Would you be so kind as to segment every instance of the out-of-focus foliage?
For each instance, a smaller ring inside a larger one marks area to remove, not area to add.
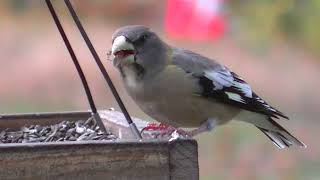
[[[270,40],[286,38],[286,40],[294,41],[301,45],[301,47],[305,47],[320,55],[320,33],[319,28],[320,6],[320,0],[314,0],[303,1],[299,0],[283,0],[279,1],[273,0],[257,0],[253,1],[249,0],[240,0],[238,1],[228,1],[227,6],[234,22],[235,31],[243,33],[244,37],[249,38],[250,42],[255,46],[262,42],[268,44]]]
[[[236,38],[240,38],[241,41],[246,43],[252,47],[261,48],[269,47],[268,45],[275,40],[291,41],[300,48],[304,48],[320,56],[320,30],[318,21],[320,16],[320,0],[310,0],[306,1],[298,0],[235,0],[225,1],[225,11],[229,16],[229,23],[233,33],[237,34]],[[138,17],[145,17],[144,22],[149,22],[150,19],[160,17],[164,10],[165,4],[155,0],[146,1],[142,0],[132,1],[128,0],[114,1],[98,1],[100,0],[87,1],[73,0],[74,4],[84,17],[99,17],[105,19],[113,20],[126,22],[128,25]],[[36,11],[45,6],[44,2],[36,0],[13,0],[9,1],[7,0],[2,2],[1,12],[8,10],[16,16],[25,12]],[[55,3],[58,7],[63,8],[63,3]]]
[[[163,30],[166,1],[152,0],[90,0],[71,0],[92,42],[108,71],[131,115],[147,120],[150,120],[128,96],[123,87],[119,74],[107,59],[107,53],[111,47],[111,36],[116,28],[129,24],[144,24],[156,31],[168,44],[194,51],[221,62],[245,79],[261,97],[290,117],[290,121],[279,120],[279,123],[308,145],[307,149],[292,148],[280,151],[254,126],[236,121],[217,128],[212,133],[205,133],[197,137],[199,147],[200,179],[207,180],[217,179],[226,180],[234,179],[241,180],[315,180],[320,179],[320,145],[317,139],[319,133],[320,81],[320,64],[313,52],[319,53],[319,38],[320,0],[225,0],[223,13],[227,14],[226,19],[231,31],[226,33],[220,40],[199,42],[184,40],[178,41],[167,37]],[[25,113],[79,110],[85,110],[89,108],[82,86],[69,55],[49,13],[44,0],[1,0],[0,6],[0,113]],[[99,109],[114,107],[118,110],[116,103],[88,50],[65,6],[63,1],[52,0],[72,45],[85,73],[97,105]],[[269,47],[262,55],[245,46],[251,43],[254,48]]]

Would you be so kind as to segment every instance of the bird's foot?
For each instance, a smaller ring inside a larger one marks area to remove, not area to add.
[[[212,130],[216,127],[217,123],[216,119],[211,119],[211,118],[209,119],[203,123],[197,128],[193,130],[188,132],[188,134],[191,136],[189,137],[193,137],[204,132],[208,132]]]
[[[176,128],[172,126],[160,123],[160,124],[155,123],[151,123],[146,126],[146,127],[142,129],[141,134],[145,134],[146,133],[152,137],[155,138],[165,139],[169,139],[171,141],[180,138],[187,138],[191,137],[191,134],[188,132],[182,129]]]
[[[164,130],[169,128],[170,126],[165,124],[159,123],[161,124],[155,123],[149,123],[148,125],[141,130],[141,134],[142,133],[146,131],[159,131]]]
[[[175,129],[174,131],[170,133],[170,137],[169,142],[179,139],[184,139],[191,138],[193,137],[191,133],[191,132],[183,130],[184,129]]]

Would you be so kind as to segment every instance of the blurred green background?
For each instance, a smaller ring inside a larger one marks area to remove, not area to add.
[[[319,29],[320,1],[316,0],[303,1],[295,0],[261,0],[251,1],[247,0],[225,1],[222,12],[227,24],[224,36],[216,41],[195,42],[188,40],[178,40],[167,36],[164,30],[164,22],[166,1],[150,0],[126,0],[102,1],[98,0],[86,1],[74,0],[73,3],[99,55],[104,61],[106,67],[132,115],[145,119],[150,120],[132,101],[124,91],[118,74],[107,59],[107,53],[111,45],[111,34],[119,27],[130,24],[144,24],[156,31],[170,44],[189,49],[215,59],[229,67],[248,81],[258,94],[290,117],[290,121],[280,121],[284,126],[308,145],[307,149],[292,148],[279,151],[262,133],[250,125],[234,121],[211,132],[198,136],[200,171],[201,179],[250,179],[269,180],[273,179],[298,180],[302,179],[315,180],[320,179],[320,168],[319,119],[320,97],[319,93],[320,83],[320,33]],[[83,89],[71,60],[44,2],[40,0],[2,0],[0,4],[0,113],[15,113],[84,110],[89,109]],[[62,1],[53,1],[78,57],[86,73],[96,101],[100,109],[112,107],[118,108],[91,56],[66,9]]]

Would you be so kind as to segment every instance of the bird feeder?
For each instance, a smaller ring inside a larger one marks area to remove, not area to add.
[[[190,139],[180,139],[172,141],[150,138],[142,138],[140,132],[148,124],[144,120],[130,117],[108,74],[103,66],[80,21],[69,0],[65,0],[66,5],[103,75],[118,103],[122,113],[113,110],[113,109],[98,111],[94,103],[88,84],[72,48],[50,1],[46,0],[47,5],[75,65],[85,90],[90,105],[91,111],[74,112],[41,113],[19,114],[0,114],[0,179],[71,179],[137,179],[141,180],[148,179],[179,179],[188,180],[199,179],[197,141]]]

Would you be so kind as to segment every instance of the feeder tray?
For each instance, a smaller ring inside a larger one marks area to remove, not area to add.
[[[47,5],[74,63],[84,88],[90,107],[90,112],[68,112],[6,115],[0,115],[0,180],[11,179],[11,180],[32,179],[75,179],[79,180],[86,179],[106,179],[155,180],[172,179],[190,180],[199,179],[197,144],[196,140],[188,139],[171,141],[155,139],[147,134],[143,140],[139,132],[147,126],[147,122],[135,118],[131,118],[124,105],[111,80],[78,18],[69,0],[64,1],[70,13],[95,60],[102,74],[110,88],[120,108],[123,113],[117,112],[113,110],[107,110],[98,112],[93,99],[86,79],[69,41],[55,12],[50,0],[46,0]],[[67,127],[66,131],[70,130],[73,133],[68,126],[77,127],[91,132],[92,137],[84,137],[82,130],[80,130],[72,137],[59,137],[68,135],[63,129]],[[8,133],[14,131],[19,133],[27,138],[23,139],[15,139],[11,140],[18,143],[7,143]],[[83,126],[83,121],[87,121],[92,117],[97,125],[87,126]],[[94,135],[103,135],[111,137],[98,138],[101,140],[95,140]],[[82,124],[81,127],[75,124]],[[1,139],[2,134],[5,140]],[[40,142],[34,140],[39,140],[40,137]],[[60,133],[58,137],[57,132]]]
[[[108,131],[121,139],[109,141],[102,140],[57,142],[35,143],[18,143],[0,144],[0,180],[10,179],[12,180],[31,179],[76,179],[80,180],[85,179],[107,179],[158,180],[172,179],[193,180],[199,178],[197,145],[196,141],[191,139],[183,140],[168,141],[147,139],[140,141],[136,141],[122,113],[114,111],[107,110],[105,111],[99,111],[102,120]],[[14,130],[26,125],[48,125],[60,123],[66,120],[72,122],[81,119],[87,119],[91,116],[91,112],[65,112],[59,113],[22,114],[16,115],[0,115],[0,131],[9,128]],[[139,129],[144,128],[147,122],[133,118]]]

